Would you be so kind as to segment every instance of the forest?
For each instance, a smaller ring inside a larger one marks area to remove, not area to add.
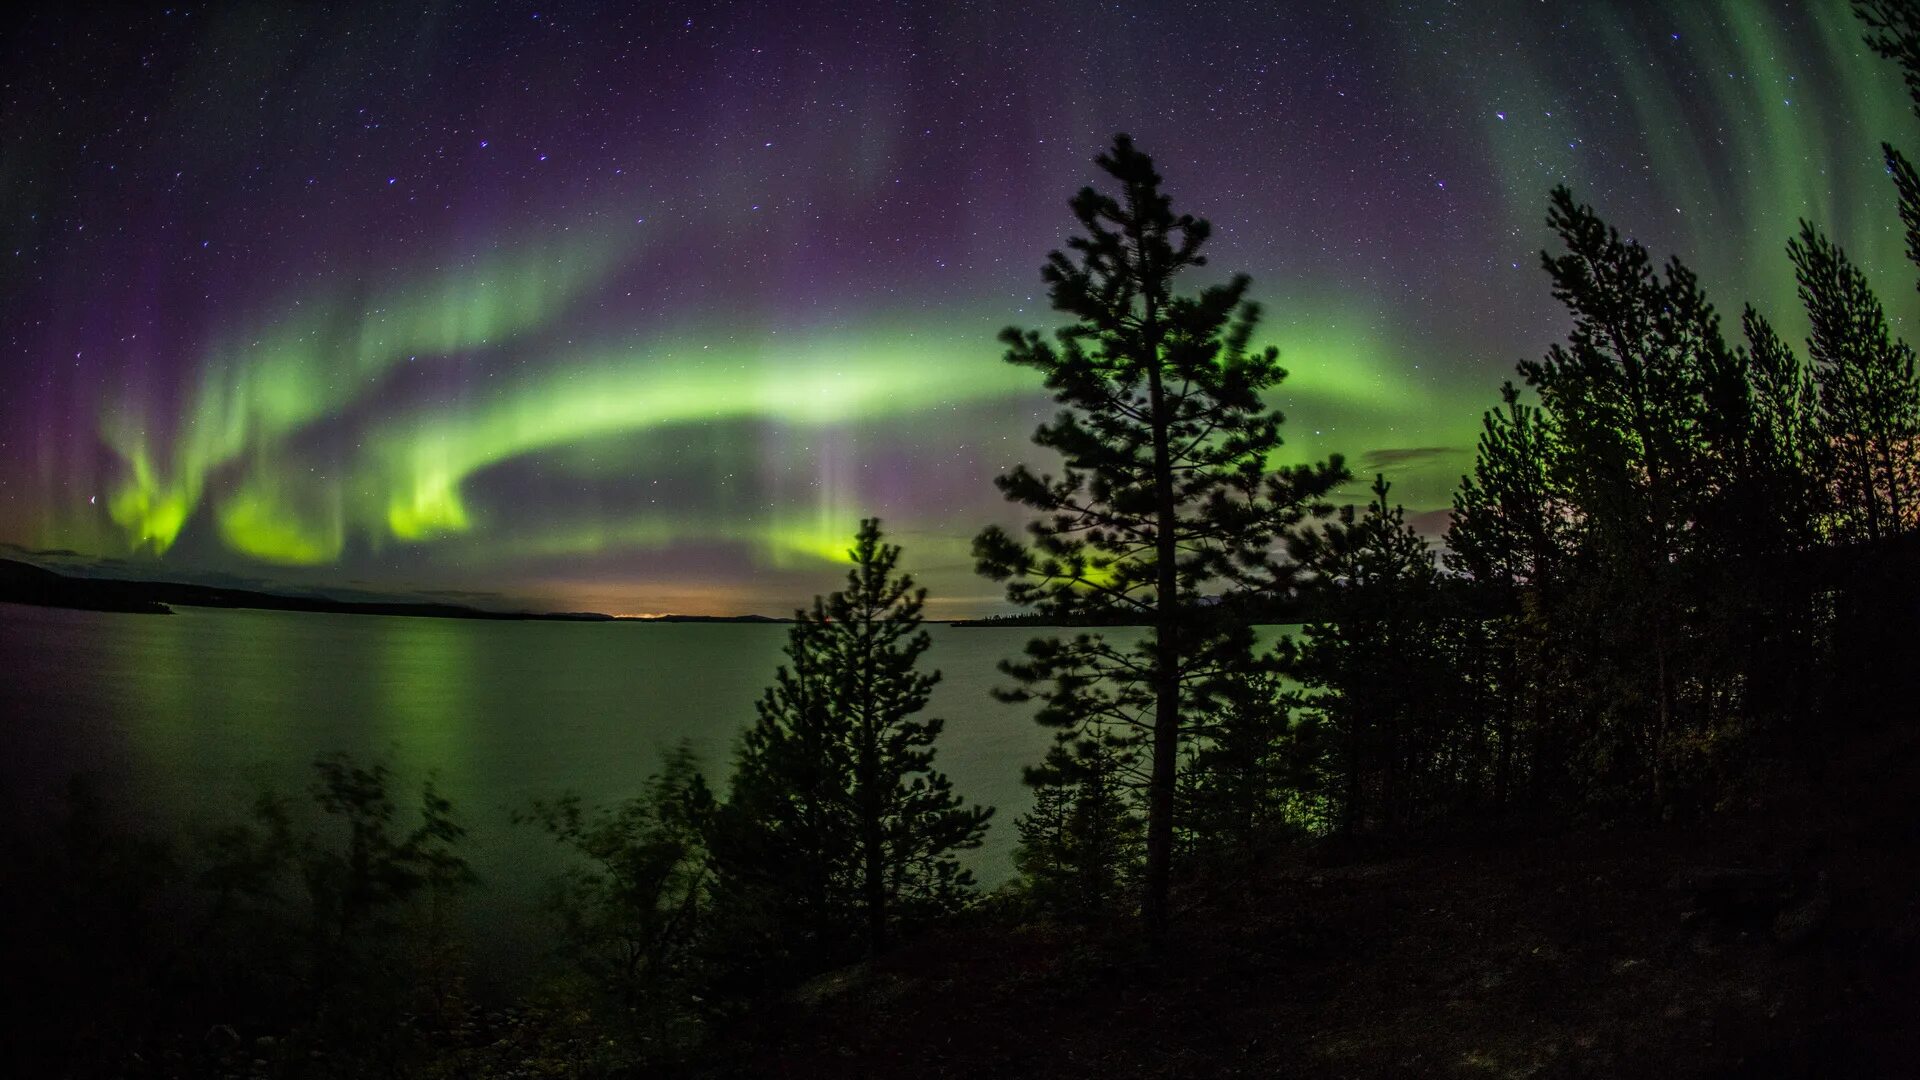
[[[1897,1075],[1920,1047],[1911,1019],[1920,960],[1913,783],[1920,775],[1920,372],[1868,278],[1814,221],[1784,239],[1778,272],[1793,277],[1811,331],[1802,344],[1774,329],[1781,313],[1717,307],[1683,261],[1647,250],[1571,189],[1542,193],[1555,243],[1539,264],[1566,317],[1564,339],[1489,392],[1478,445],[1440,544],[1413,528],[1384,475],[1355,477],[1341,457],[1292,463],[1274,395],[1288,377],[1243,276],[1205,277],[1209,222],[1178,210],[1148,154],[1122,134],[1097,159],[1106,180],[1071,197],[1072,233],[1040,270],[1058,329],[1007,328],[1000,344],[1058,406],[998,488],[1028,526],[978,532],[972,558],[1035,631],[996,691],[1054,733],[1051,750],[1024,770],[1034,805],[1011,819],[969,801],[940,768],[920,590],[876,517],[850,538],[846,585],[798,612],[754,724],[723,763],[680,748],[624,802],[597,806],[563,793],[515,811],[573,859],[552,893],[552,966],[509,994],[473,982],[453,914],[475,885],[458,808],[429,785],[413,793],[382,763],[323,757],[307,793],[266,792],[209,845],[191,851],[116,821],[80,782],[57,831],[11,836],[4,936],[14,975],[15,1076],[1423,1075]],[[1871,47],[1901,73],[1920,116],[1920,6],[1878,0],[1855,5]],[[1920,171],[1888,143],[1886,216],[1920,271]],[[991,828],[1018,833],[1017,880],[983,892],[960,860]],[[1283,610],[1308,619],[1277,639],[1259,630]],[[1656,989],[1618,988],[1655,969]]]

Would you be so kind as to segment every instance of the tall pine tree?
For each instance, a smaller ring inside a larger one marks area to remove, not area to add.
[[[1748,306],[1742,320],[1749,358],[1747,369],[1753,404],[1751,439],[1760,482],[1751,493],[1750,503],[1755,511],[1753,525],[1770,537],[1781,551],[1800,551],[1818,542],[1818,525],[1828,512],[1830,496],[1824,481],[1830,451],[1817,426],[1818,386],[1813,374],[1762,315]]]
[[[1510,382],[1503,385],[1501,407],[1485,412],[1475,465],[1455,493],[1445,557],[1448,568],[1473,580],[1488,610],[1480,634],[1490,658],[1478,671],[1494,749],[1492,800],[1504,806],[1513,795],[1518,772],[1526,767],[1536,798],[1547,774],[1556,773],[1564,755],[1548,723],[1546,667],[1556,576],[1568,560],[1573,523],[1567,499],[1555,488],[1549,466],[1555,449],[1550,414],[1520,400],[1520,390]]]
[[[1855,14],[1867,25],[1866,43],[1881,56],[1895,61],[1900,69],[1916,116],[1920,116],[1920,5],[1911,0],[1859,0],[1853,6]],[[1913,375],[1911,350],[1907,351],[1905,378],[1891,378],[1893,391],[1905,399],[1887,404],[1886,409],[1897,417],[1895,425],[1903,434],[1886,448],[1895,482],[1901,485],[1907,498],[1906,519],[1895,521],[1897,531],[1920,530],[1920,383]],[[1904,227],[1907,255],[1912,262],[1920,266],[1920,174],[1902,153],[1889,143],[1882,143],[1883,156],[1896,189],[1898,213]]]
[[[1562,186],[1552,192],[1549,219],[1565,250],[1542,255],[1556,295],[1574,316],[1567,342],[1519,368],[1552,421],[1551,487],[1565,500],[1573,525],[1578,565],[1570,568],[1569,608],[1557,611],[1562,660],[1579,666],[1579,680],[1604,689],[1587,697],[1590,767],[1607,785],[1646,781],[1657,800],[1665,789],[1667,757],[1676,737],[1698,725],[1691,665],[1695,657],[1688,623],[1704,555],[1722,550],[1729,540],[1702,527],[1714,521],[1727,461],[1717,454],[1710,394],[1738,366],[1695,276],[1675,259],[1657,273],[1645,248],[1619,234]]]
[[[1303,703],[1316,714],[1330,761],[1326,770],[1339,789],[1327,792],[1340,831],[1350,834],[1372,827],[1406,825],[1427,801],[1427,767],[1451,725],[1452,658],[1439,649],[1437,575],[1431,545],[1406,523],[1402,507],[1388,503],[1389,484],[1378,475],[1365,513],[1343,506],[1338,520],[1295,537],[1290,546],[1297,563],[1312,570],[1327,586],[1332,618],[1310,623],[1280,645],[1282,661],[1289,674],[1316,693]]]
[[[1840,248],[1805,221],[1799,236],[1787,246],[1811,323],[1809,350],[1818,387],[1818,424],[1833,460],[1831,469],[1839,529],[1847,538],[1873,541],[1907,532],[1920,502],[1920,479],[1912,459],[1920,448],[1920,377],[1916,376],[1914,351],[1891,333],[1884,310],[1865,277]]]
[[[878,520],[867,519],[858,531],[846,587],[797,612],[786,650],[789,659],[759,705],[758,721],[744,738],[715,846],[723,903],[734,905],[735,921],[773,935],[801,968],[837,960],[857,950],[875,953],[886,948],[896,924],[951,909],[972,890],[972,874],[959,866],[954,852],[979,846],[992,810],[967,806],[932,763],[943,720],[919,717],[940,674],[917,667],[931,640],[921,626],[925,594],[907,575],[895,573],[901,549],[883,542]]]
[[[1010,329],[1003,333],[1009,362],[1037,369],[1063,410],[1036,431],[1035,443],[1058,454],[1064,467],[1058,476],[1018,467],[996,481],[1006,497],[1037,512],[1024,543],[995,526],[979,534],[974,549],[980,572],[1007,585],[1010,600],[1058,616],[1144,623],[1149,631],[1139,645],[1118,645],[1099,634],[1037,641],[1011,672],[1055,707],[1042,714],[1062,727],[1061,739],[1077,744],[1086,728],[1119,729],[1143,745],[1148,766],[1146,862],[1142,907],[1151,940],[1163,941],[1175,830],[1175,797],[1183,708],[1203,701],[1247,652],[1247,629],[1230,618],[1217,595],[1275,589],[1287,580],[1273,553],[1277,539],[1316,511],[1347,473],[1339,460],[1275,470],[1282,418],[1262,398],[1284,378],[1275,350],[1249,348],[1259,317],[1243,275],[1185,296],[1174,291],[1181,274],[1203,265],[1208,223],[1173,211],[1150,158],[1122,134],[1097,162],[1119,188],[1117,196],[1086,187],[1070,202],[1084,233],[1051,254],[1042,272],[1053,307],[1076,320],[1048,340],[1038,332]]]

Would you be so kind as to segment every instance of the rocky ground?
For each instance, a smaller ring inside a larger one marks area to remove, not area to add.
[[[1550,836],[1483,829],[1357,854],[1305,849],[1264,873],[1252,889],[1189,890],[1167,960],[1155,964],[1122,932],[983,922],[934,935],[875,964],[832,974],[726,1035],[713,1075],[893,1077],[1786,1077],[1920,1076],[1920,757],[1910,736],[1899,733],[1824,771],[1796,804],[1684,826],[1571,828]]]

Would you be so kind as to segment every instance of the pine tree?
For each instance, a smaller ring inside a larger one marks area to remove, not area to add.
[[[1865,43],[1883,58],[1894,60],[1901,68],[1905,85],[1913,101],[1916,114],[1920,116],[1920,7],[1911,0],[1857,0],[1852,6],[1854,13],[1868,27]]]
[[[1564,250],[1542,256],[1555,292],[1575,318],[1567,341],[1519,369],[1541,404],[1524,406],[1514,386],[1503,389],[1504,407],[1487,415],[1475,468],[1457,491],[1448,563],[1502,600],[1505,611],[1480,629],[1501,657],[1479,681],[1495,708],[1495,788],[1504,793],[1512,750],[1528,745],[1535,784],[1556,785],[1564,769],[1593,783],[1592,793],[1626,794],[1641,784],[1664,803],[1674,780],[1712,764],[1733,725],[1743,725],[1796,682],[1786,658],[1807,652],[1810,617],[1800,582],[1804,552],[1817,541],[1831,436],[1815,424],[1815,381],[1762,316],[1749,308],[1742,317],[1746,345],[1730,347],[1697,279],[1675,259],[1657,272],[1644,248],[1615,231],[1562,187],[1553,193],[1549,220]],[[1830,249],[1796,242],[1797,260],[1822,259],[1826,279],[1841,281]]]
[[[1042,907],[1072,919],[1097,919],[1110,915],[1140,875],[1142,822],[1130,806],[1128,772],[1134,765],[1133,756],[1124,742],[1091,736],[1074,744],[1056,744],[1041,765],[1027,770],[1027,780],[1035,789],[1035,806],[1015,821],[1020,840],[1014,859],[1029,895]]]
[[[1544,361],[1522,363],[1521,372],[1553,418],[1557,444],[1564,450],[1552,460],[1557,484],[1582,512],[1582,526],[1609,554],[1648,565],[1669,564],[1683,553],[1713,475],[1704,447],[1705,393],[1712,369],[1726,364],[1716,319],[1692,273],[1675,259],[1656,275],[1646,249],[1616,232],[1562,186],[1552,192],[1549,222],[1567,247],[1564,255],[1543,254],[1555,297],[1567,305],[1575,321],[1565,345],[1553,345]]]
[[[1549,220],[1566,250],[1542,255],[1556,295],[1575,317],[1566,344],[1553,346],[1544,360],[1520,365],[1524,380],[1538,392],[1554,432],[1550,485],[1567,501],[1578,564],[1567,569],[1566,606],[1556,611],[1556,656],[1596,692],[1583,695],[1592,775],[1611,785],[1647,784],[1657,802],[1664,796],[1669,752],[1677,739],[1707,723],[1701,712],[1719,697],[1695,694],[1694,644],[1688,623],[1705,563],[1734,542],[1720,524],[1721,479],[1734,465],[1719,452],[1726,438],[1708,402],[1739,366],[1694,275],[1676,259],[1656,273],[1646,250],[1613,229],[1563,187],[1552,192]]]
[[[1920,448],[1920,377],[1916,377],[1914,350],[1891,334],[1883,308],[1864,276],[1843,251],[1810,224],[1803,222],[1800,235],[1787,246],[1811,322],[1809,349],[1819,390],[1818,422],[1833,458],[1832,471],[1840,532],[1851,538],[1872,541],[1898,535],[1914,526],[1910,520],[1920,508],[1920,482],[1912,459]]]
[[[1275,841],[1300,832],[1313,818],[1309,804],[1318,783],[1316,725],[1295,723],[1291,708],[1294,695],[1279,671],[1276,657],[1248,657],[1244,674],[1192,722],[1192,741],[1182,778],[1184,846],[1198,859],[1243,881],[1250,880]]]
[[[1521,767],[1521,742],[1528,742],[1525,765],[1535,782],[1534,795],[1549,772],[1557,772],[1562,752],[1548,741],[1556,734],[1547,727],[1547,690],[1542,675],[1548,664],[1546,627],[1553,614],[1556,575],[1569,559],[1573,524],[1567,499],[1554,488],[1550,469],[1555,449],[1549,414],[1520,400],[1520,390],[1510,382],[1502,386],[1502,407],[1485,413],[1475,464],[1455,493],[1445,559],[1449,569],[1470,579],[1479,591],[1484,617],[1477,636],[1493,659],[1472,669],[1493,729],[1492,798],[1497,805],[1509,802]]]
[[[1818,386],[1812,373],[1763,316],[1749,306],[1743,313],[1742,323],[1750,359],[1747,368],[1754,403],[1752,436],[1764,483],[1751,493],[1750,504],[1769,519],[1762,525],[1781,551],[1801,551],[1817,542],[1817,525],[1827,513],[1829,498],[1825,482],[1830,448],[1822,438],[1817,424]]]
[[[1377,475],[1365,514],[1343,506],[1338,520],[1295,537],[1290,545],[1295,561],[1312,571],[1332,593],[1333,619],[1308,624],[1279,646],[1283,667],[1304,686],[1319,693],[1303,703],[1317,714],[1331,760],[1326,768],[1342,790],[1330,793],[1342,832],[1353,833],[1375,824],[1402,825],[1422,801],[1422,768],[1448,725],[1441,704],[1455,695],[1442,687],[1450,679],[1449,658],[1435,651],[1436,571],[1431,545],[1406,523],[1402,507],[1388,503],[1389,484]]]
[[[1147,766],[1147,852],[1142,908],[1151,940],[1163,942],[1175,829],[1175,796],[1183,707],[1204,700],[1245,650],[1246,634],[1216,596],[1281,588],[1288,578],[1272,554],[1277,538],[1323,507],[1321,499],[1347,475],[1340,461],[1273,470],[1281,419],[1262,399],[1284,376],[1274,349],[1249,349],[1259,316],[1244,275],[1185,296],[1174,292],[1180,274],[1203,265],[1208,223],[1173,213],[1151,161],[1123,134],[1097,163],[1121,188],[1118,198],[1086,187],[1070,203],[1084,233],[1050,256],[1043,273],[1053,307],[1077,320],[1049,341],[1038,332],[1007,329],[1008,361],[1039,370],[1062,410],[1035,433],[1036,444],[1059,455],[1065,467],[1058,477],[1018,467],[996,481],[1007,498],[1038,511],[1024,543],[993,526],[974,541],[979,571],[1007,584],[1010,600],[1058,616],[1145,623],[1150,630],[1139,646],[1117,646],[1098,634],[1036,641],[1010,672],[1051,706],[1041,712],[1072,743],[1089,727],[1120,732],[1143,745]]]
[[[760,703],[758,721],[744,738],[715,847],[728,903],[759,910],[761,931],[783,939],[801,968],[832,961],[860,946],[870,954],[886,949],[895,925],[951,909],[972,892],[972,875],[958,865],[954,852],[979,846],[992,810],[966,806],[932,762],[943,720],[919,717],[940,674],[917,669],[931,639],[921,627],[925,592],[895,572],[901,549],[884,543],[877,519],[861,522],[846,586],[797,613],[786,650],[789,659]]]
[[[1448,538],[1448,564],[1484,584],[1507,590],[1545,585],[1566,555],[1568,520],[1564,500],[1552,489],[1549,468],[1553,450],[1548,419],[1537,407],[1521,403],[1519,389],[1510,382],[1503,385],[1501,408],[1484,413],[1474,472],[1463,477],[1454,498],[1453,516]]]
[[[1881,405],[1891,417],[1895,434],[1879,448],[1885,461],[1882,472],[1905,499],[1905,517],[1895,515],[1894,531],[1920,530],[1920,381],[1914,376],[1912,352],[1901,343],[1898,350],[1905,353],[1904,372],[1888,371],[1881,374],[1887,390],[1896,398]],[[1852,6],[1855,13],[1867,26],[1866,44],[1881,56],[1897,62],[1916,115],[1920,117],[1920,5],[1911,0],[1859,0]],[[1898,213],[1903,225],[1908,259],[1920,266],[1920,175],[1902,153],[1888,143],[1882,143],[1883,156],[1896,189]],[[1882,353],[1882,361],[1898,361],[1898,357]]]

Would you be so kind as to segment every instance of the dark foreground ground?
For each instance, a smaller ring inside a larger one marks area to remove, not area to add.
[[[707,1071],[713,1076],[984,1077],[1920,1077],[1920,756],[1910,730],[1864,741],[1843,759],[1812,766],[1799,799],[1692,827],[1570,829],[1556,835],[1466,834],[1365,853],[1307,852],[1265,874],[1253,892],[1187,896],[1168,961],[1157,966],[1115,934],[1045,927],[953,929],[870,965],[830,975],[720,1041],[732,1049]]]

